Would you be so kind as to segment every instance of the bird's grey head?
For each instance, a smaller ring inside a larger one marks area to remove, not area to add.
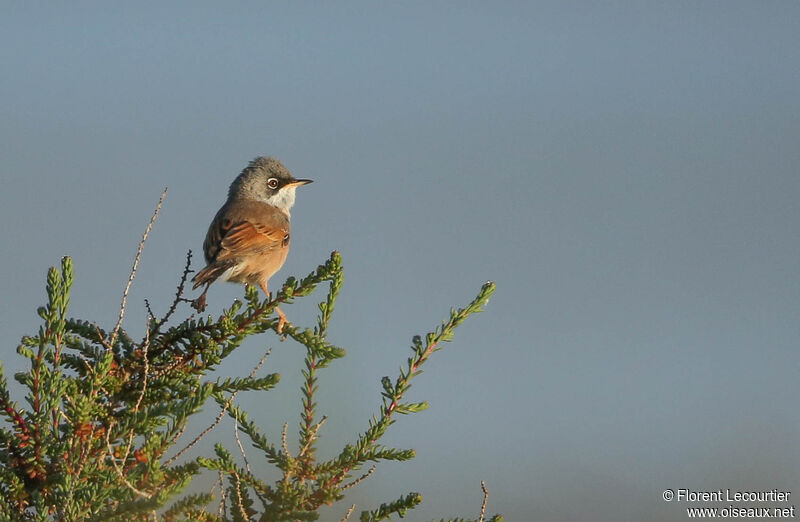
[[[270,157],[256,157],[232,183],[229,190],[229,200],[234,198],[253,199],[269,204],[279,209],[288,215],[295,200],[295,191],[297,187],[312,182],[312,180],[304,179],[295,179],[284,165],[277,159]]]

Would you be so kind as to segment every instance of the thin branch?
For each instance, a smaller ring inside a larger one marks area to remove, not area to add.
[[[145,307],[147,312],[147,316],[148,320],[151,319],[155,320],[155,316],[153,312],[150,304],[148,299],[146,297],[144,300]],[[149,322],[148,324],[148,329],[149,327]]]
[[[145,338],[142,348],[142,352],[144,360],[144,368],[142,388],[134,408],[134,413],[138,413],[140,407],[145,394],[148,382],[149,364],[149,354],[148,354],[150,343],[150,338],[149,329],[146,329]]]
[[[241,489],[241,481],[238,473],[235,470],[233,473],[236,480],[236,484],[237,502],[239,510],[241,515],[244,520],[248,520],[248,517],[244,508],[243,503],[243,497]]]
[[[162,444],[161,455],[165,449],[172,446],[183,434],[187,428],[187,424],[185,422],[175,435],[169,439],[168,443]]]
[[[242,322],[238,323],[235,334],[243,332],[254,322],[263,320],[265,315],[273,310],[280,304],[285,303],[292,298],[290,296],[278,294],[274,299],[269,298],[251,312]],[[158,350],[154,353],[154,357],[160,356],[164,352],[168,350],[171,345],[180,339],[183,334],[166,334],[166,339],[162,339]],[[302,344],[303,340],[298,331],[290,324],[286,324],[283,330],[283,333],[293,338]],[[212,324],[207,324],[196,327],[192,330],[202,334],[212,330],[216,327]],[[294,295],[302,295],[307,291],[307,287],[316,285],[316,282],[310,282],[306,286],[300,285],[294,289]],[[232,334],[224,334],[211,337],[210,340],[216,343],[223,343],[227,338],[232,337]],[[187,362],[184,360],[178,360],[174,365],[168,368],[165,372]],[[278,321],[273,319],[271,327],[274,331],[277,327]],[[187,354],[183,359],[190,359],[194,354]],[[319,281],[328,279],[324,278]]]
[[[354,511],[356,506],[355,504],[352,504],[346,513],[344,517],[341,521],[342,522],[347,522],[347,521]]]
[[[244,461],[247,472],[252,476],[252,471],[249,465],[249,462],[239,436],[238,420],[234,418],[234,431],[235,439],[239,448]]]
[[[108,351],[112,350],[112,344],[108,343],[109,342],[105,340],[105,336],[99,326],[95,323],[93,325],[95,329],[96,333],[98,337],[98,340],[106,349]]]
[[[233,401],[237,395],[239,390],[235,390],[228,399],[220,412],[211,425],[202,432],[186,446],[172,457],[166,461],[164,465],[168,466],[187,451],[196,445],[203,438],[219,424]],[[272,351],[268,349],[250,373],[249,377],[252,379],[263,364]]]
[[[221,521],[224,513],[225,504],[226,500],[227,492],[224,485],[224,478],[222,470],[219,470],[219,477],[218,482],[220,486],[221,495],[218,514]]]
[[[164,466],[168,466],[173,462],[198,443],[220,423],[226,412],[236,395],[235,391],[228,400],[211,425],[210,425],[186,446],[164,463]]]
[[[406,392],[410,387],[410,381],[421,372],[420,366],[426,362],[432,353],[438,350],[439,343],[449,341],[453,335],[453,330],[463,322],[472,313],[480,312],[496,288],[493,282],[487,282],[482,286],[478,295],[464,308],[457,310],[451,310],[450,318],[434,331],[427,334],[425,342],[427,346],[423,345],[422,338],[416,335],[413,339],[413,356],[409,357],[407,370],[402,370],[394,385],[386,384],[387,392],[384,396],[380,417],[370,422],[370,427],[360,438],[355,454],[350,460],[357,461],[367,449],[372,447],[394,421],[392,416]],[[346,466],[331,478],[330,484],[340,484],[350,468]]]
[[[178,304],[183,301],[189,301],[182,297],[188,276],[192,271],[190,267],[191,266],[192,250],[187,251],[186,263],[181,276],[180,281],[177,287],[176,294],[174,299],[165,315],[160,319],[156,319],[155,315],[150,310],[148,305],[148,310],[152,318],[157,321],[152,334],[154,336],[160,334],[160,329],[170,318],[177,309]]]
[[[372,475],[376,468],[374,464],[367,472],[357,479],[347,484],[343,485],[341,489],[344,490],[351,488],[358,484],[367,478]]]
[[[142,379],[142,387],[138,398],[133,410],[133,413],[138,413],[147,388],[148,380],[149,366],[148,353],[150,342],[149,328],[146,328],[145,339],[142,346],[142,350],[144,361],[144,371]],[[132,427],[129,431],[128,438],[125,450],[121,459],[124,462],[126,462],[132,448],[134,435],[134,430]]]
[[[188,249],[186,263],[177,289],[175,298],[167,312],[159,321],[159,325],[166,323],[171,316],[176,311],[178,304],[182,301],[182,297],[188,276],[191,272],[191,267],[192,251]]]
[[[284,453],[288,458],[292,458],[288,448],[287,441],[288,422],[285,422],[283,426],[282,435],[282,448]]]
[[[108,454],[114,469],[117,475],[128,488],[136,494],[147,499],[151,499],[153,496],[138,489],[129,482],[117,464],[114,456],[112,447],[109,438],[111,429],[110,427],[106,430],[105,439],[107,444]]]
[[[148,224],[140,242],[138,248],[133,264],[130,275],[124,290],[121,302],[118,320],[110,338],[109,345],[113,347],[123,321],[127,303],[127,297],[131,286],[135,277],[138,266],[144,246],[155,221],[157,218],[168,190],[165,188],[162,193],[156,208]]]
[[[485,512],[486,508],[489,494],[489,492],[486,486],[485,481],[481,481],[481,485],[484,495],[480,513],[480,518],[479,516],[478,522],[484,522]]]

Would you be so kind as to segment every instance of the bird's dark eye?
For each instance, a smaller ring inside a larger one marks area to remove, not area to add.
[[[269,178],[267,182],[268,187],[272,189],[276,189],[278,187],[279,183],[277,179],[275,178]]]

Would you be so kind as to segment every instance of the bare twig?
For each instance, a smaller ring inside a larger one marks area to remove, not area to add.
[[[484,522],[485,512],[486,508],[489,494],[489,492],[486,486],[485,481],[481,481],[481,485],[484,495],[480,515],[478,522]]]
[[[169,441],[166,445],[162,445],[162,449],[164,447],[170,447],[182,436],[185,431],[188,425],[184,423],[180,429],[178,431]]]
[[[352,514],[354,512],[356,505],[354,504],[352,504],[346,513],[344,517],[341,521],[342,522],[346,522]]]
[[[144,361],[144,372],[142,378],[142,387],[138,398],[133,410],[133,413],[138,413],[145,394],[147,389],[149,368],[148,352],[150,344],[149,328],[146,328],[145,339],[142,346],[142,350]],[[130,453],[133,444],[134,430],[132,427],[128,434],[128,438],[125,450],[121,459],[124,463],[126,461]]]
[[[224,477],[222,472],[220,469],[219,474],[218,482],[220,486],[221,495],[218,513],[219,518],[222,519],[224,512],[226,497],[227,492],[224,485]]]
[[[347,484],[343,485],[341,489],[344,490],[351,488],[358,484],[367,478],[375,471],[376,467],[374,464],[367,472],[357,479]]]
[[[282,448],[284,453],[288,458],[292,458],[290,453],[288,449],[287,440],[288,422],[285,422],[283,427],[282,434]]]
[[[170,318],[177,309],[178,304],[183,301],[191,301],[182,297],[187,279],[192,270],[190,269],[192,255],[192,251],[190,249],[187,253],[186,263],[179,282],[174,299],[165,315],[161,319],[157,319],[149,307],[149,303],[145,300],[149,312],[156,325],[151,335],[155,336],[160,333],[160,329]]]
[[[167,312],[159,321],[159,326],[167,322],[171,315],[176,311],[178,304],[182,301],[182,297],[188,276],[191,272],[191,267],[192,252],[190,249],[187,253],[186,263],[177,289],[175,298]]]
[[[145,243],[162,206],[164,200],[167,193],[166,187],[162,193],[156,208],[148,224],[140,242],[138,248],[133,264],[130,275],[124,290],[121,302],[118,320],[113,331],[108,344],[113,347],[123,321],[127,303],[127,298],[130,288],[135,277],[138,266]]]
[[[236,480],[236,484],[237,502],[241,517],[245,520],[248,520],[248,517],[244,508],[243,503],[243,497],[241,489],[241,481],[238,473],[234,471],[233,473]]]
[[[142,353],[144,361],[144,369],[142,387],[133,411],[138,412],[145,394],[148,382],[149,364],[149,354],[148,354],[150,343],[150,338],[149,329],[146,329],[145,338],[142,348]]]
[[[281,437],[281,443],[283,452],[286,458],[286,468],[284,472],[283,482],[287,488],[290,481],[290,477],[294,474],[295,468],[294,459],[289,451],[287,441],[287,436],[289,424],[286,421],[283,426]]]
[[[96,333],[98,337],[98,340],[108,351],[112,350],[112,344],[108,343],[105,338],[104,334],[100,328],[95,322],[93,325],[95,329]]]
[[[222,409],[211,425],[202,432],[186,446],[168,460],[163,465],[168,466],[187,451],[193,447],[220,423],[226,412],[237,395],[238,394],[238,390],[233,392],[226,402]],[[249,377],[252,379],[263,364],[271,352],[271,349],[268,349],[250,373]]]
[[[149,499],[153,496],[138,489],[129,482],[116,462],[113,452],[109,437],[110,435],[111,427],[110,425],[105,434],[105,439],[107,444],[108,454],[114,469],[117,475],[128,488],[136,494],[140,496]]]
[[[235,392],[228,400],[211,425],[210,425],[186,446],[163,464],[168,467],[173,462],[194,446],[220,423],[236,394]]]
[[[235,439],[239,448],[244,461],[247,472],[252,476],[252,471],[249,465],[249,462],[239,436],[238,421],[234,418],[234,431]]]

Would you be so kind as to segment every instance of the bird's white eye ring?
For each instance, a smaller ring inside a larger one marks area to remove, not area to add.
[[[267,182],[267,186],[272,189],[276,189],[278,187],[279,183],[277,179],[275,178],[269,178]]]

